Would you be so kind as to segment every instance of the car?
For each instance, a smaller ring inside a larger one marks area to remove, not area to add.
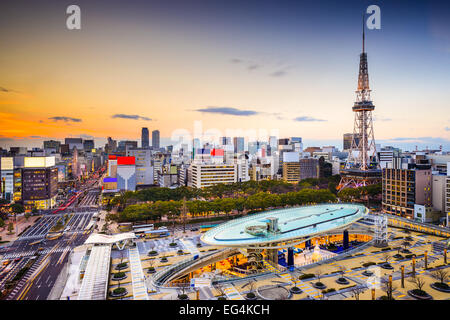
[[[21,260],[22,258],[23,257],[18,257],[13,260],[16,262],[17,262]]]
[[[196,227],[194,227],[189,230],[193,231],[197,231],[200,229]]]

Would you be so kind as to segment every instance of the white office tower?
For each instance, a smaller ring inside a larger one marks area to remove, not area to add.
[[[332,160],[330,161],[332,165],[332,175],[335,175],[340,174],[341,162],[341,160],[337,157],[332,157]]]
[[[224,147],[223,145],[224,153],[224,162],[227,163],[232,163],[234,160],[234,146],[232,145],[225,145]]]
[[[272,167],[272,171],[274,172],[272,175],[272,176],[278,172],[279,170],[280,164],[279,159],[279,155],[277,151],[273,153],[272,154],[270,157],[266,157],[270,163]]]
[[[245,182],[250,180],[249,171],[249,164],[247,160],[243,159],[238,159],[236,165],[237,163],[237,181],[240,182]]]
[[[188,170],[188,186],[198,188],[202,188],[210,186],[217,184],[226,183],[224,184],[237,182],[237,164],[209,164],[203,163],[193,162]]]
[[[269,139],[269,144],[271,148],[271,150],[277,150],[278,148],[278,140],[276,136],[270,136]]]
[[[392,165],[392,162],[395,155],[394,153],[394,149],[392,148],[384,148],[380,149],[377,150],[380,150],[378,154],[379,156],[379,160],[381,170],[382,169],[387,168]]]
[[[163,168],[162,162],[159,160],[153,160],[153,182],[154,184],[158,184],[159,182],[159,176],[162,171],[162,166]]]

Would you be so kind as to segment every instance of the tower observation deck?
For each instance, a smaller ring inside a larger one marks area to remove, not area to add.
[[[354,113],[354,128],[351,146],[345,167],[341,172],[341,182],[337,189],[342,189],[348,187],[356,187],[365,186],[381,182],[381,171],[377,159],[377,154],[374,136],[372,112],[375,108],[371,99],[370,94],[371,90],[369,84],[368,65],[367,54],[365,51],[365,42],[364,19],[363,19],[362,52],[360,55],[360,59],[358,81],[358,86],[356,92],[356,100],[352,109]]]

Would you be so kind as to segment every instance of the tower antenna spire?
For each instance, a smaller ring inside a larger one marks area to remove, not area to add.
[[[362,18],[362,32],[363,30],[362,37],[362,52],[365,53],[365,25],[364,27],[365,19],[365,13],[363,13]]]

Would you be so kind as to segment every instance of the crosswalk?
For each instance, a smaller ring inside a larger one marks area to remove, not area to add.
[[[45,256],[41,256],[35,261],[31,267],[17,284],[7,297],[6,300],[14,300],[16,296],[25,285],[30,277],[31,277],[39,267],[44,257]]]
[[[284,273],[280,273],[279,276],[284,279],[289,281],[289,283],[293,284],[299,288],[305,293],[309,296],[315,299],[319,299],[323,296],[321,292],[318,290],[314,288],[306,282],[302,282],[304,281],[295,278],[290,274],[286,272]]]
[[[223,290],[229,300],[244,300],[244,299],[237,289],[232,284],[228,284]]]
[[[3,259],[14,259],[20,257],[26,257],[35,255],[37,251],[35,250],[28,250],[30,251],[25,251],[17,253],[11,253],[4,256],[3,255]],[[67,246],[69,247],[53,248],[47,248],[40,252],[41,256],[49,253],[53,253],[70,251],[71,247]]]
[[[195,255],[200,253],[196,246],[196,245],[193,244],[191,240],[189,240],[181,239],[181,242],[184,246],[191,254]]]
[[[279,271],[269,263],[265,260],[263,260],[263,265],[265,268],[266,269],[271,272],[278,273]]]

